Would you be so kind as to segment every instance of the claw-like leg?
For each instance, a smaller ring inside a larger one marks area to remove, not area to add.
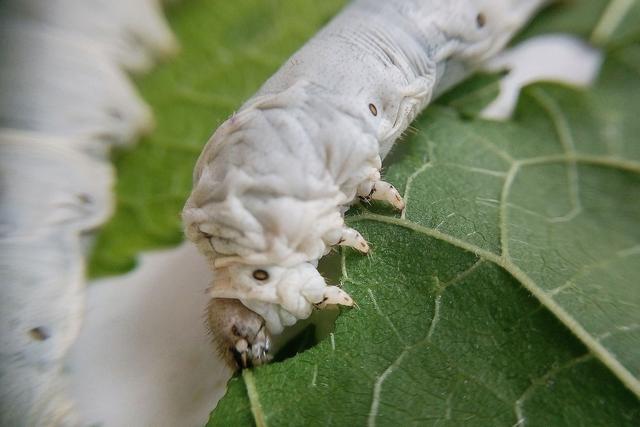
[[[367,185],[362,185],[359,189],[358,195],[365,200],[380,200],[388,202],[395,208],[399,210],[404,210],[405,204],[398,190],[392,185],[383,181],[379,180]]]
[[[317,308],[322,309],[330,305],[336,305],[353,306],[354,302],[352,298],[345,292],[337,286],[327,286],[324,293],[324,300],[317,304],[316,305]]]
[[[362,253],[368,253],[370,248],[366,241],[359,232],[354,229],[344,226],[341,228],[343,229],[333,230],[325,235],[324,238],[325,243],[330,247],[335,245],[346,246],[350,247]]]
[[[359,232],[352,228],[344,227],[339,242],[338,240],[338,245],[351,247],[356,250],[365,254],[369,252],[369,245]]]

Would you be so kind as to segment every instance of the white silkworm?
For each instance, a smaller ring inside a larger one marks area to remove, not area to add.
[[[175,52],[178,48],[178,44],[162,14],[160,0],[4,0],[0,6],[0,15],[9,16],[16,19],[44,24],[49,30],[64,31],[65,35],[87,40],[94,44],[94,48],[106,54],[109,59],[131,71],[139,72],[148,71],[159,57],[165,57]]]
[[[337,287],[327,286],[313,265],[335,244],[343,244],[367,253],[369,247],[358,232],[345,226],[343,215],[353,201],[359,198],[385,200],[400,210],[405,206],[399,193],[380,177],[381,162],[403,131],[432,98],[459,81],[501,49],[545,1],[541,0],[361,0],[353,2],[285,63],[240,110],[218,128],[199,157],[194,174],[194,187],[183,212],[187,235],[210,260],[215,274],[210,293],[211,298],[235,298],[264,318],[268,330],[278,334],[283,327],[309,315],[314,307],[329,304],[353,305],[351,298]],[[247,351],[245,343],[233,346],[238,334],[225,331],[213,332],[229,336],[231,347],[241,354]]]
[[[114,172],[105,159],[111,145],[131,143],[139,133],[149,129],[152,123],[151,110],[140,98],[120,66],[138,70],[148,68],[156,58],[174,47],[175,42],[160,14],[158,0],[5,0],[0,3],[0,47],[3,55],[0,68],[0,227],[0,426],[80,425],[66,386],[65,358],[79,331],[84,307],[85,259],[88,235],[109,216],[112,208],[111,192]]]
[[[153,123],[150,109],[138,96],[133,86],[123,71],[91,43],[85,40],[31,21],[25,21],[4,15],[0,20],[0,44],[4,47],[4,60],[0,64],[0,91],[2,98],[0,105],[0,127],[38,133],[65,139],[84,151],[104,155],[109,143],[129,144],[141,133],[151,128]]]

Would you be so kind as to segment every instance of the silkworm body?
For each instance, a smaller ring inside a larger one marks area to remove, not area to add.
[[[383,200],[402,210],[404,204],[396,189],[380,179],[381,163],[395,141],[432,98],[462,79],[499,50],[545,1],[535,0],[361,0],[353,2],[285,63],[240,110],[218,128],[202,152],[194,172],[194,188],[183,212],[187,235],[208,258],[216,275],[211,290],[212,298],[236,298],[265,319],[267,329],[278,334],[283,327],[309,315],[314,307],[329,304],[352,305],[353,301],[340,289],[327,286],[313,265],[334,245],[341,243],[367,253],[368,247],[358,232],[344,225],[343,214],[356,198]]]
[[[80,422],[68,382],[75,373],[68,365],[69,353],[79,334],[85,307],[85,257],[92,234],[111,214],[114,173],[107,158],[113,144],[132,144],[141,133],[149,131],[153,122],[150,108],[140,98],[122,68],[141,71],[153,65],[154,60],[175,49],[175,40],[163,18],[157,0],[3,0],[0,6],[0,189],[0,426],[88,425]]]

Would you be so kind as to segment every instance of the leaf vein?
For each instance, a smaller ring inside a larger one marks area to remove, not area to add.
[[[508,198],[513,183],[520,169],[520,163],[514,163],[510,169],[505,180],[501,191],[501,195],[499,213],[499,219],[500,241],[501,253],[504,259],[509,259],[508,238]]]
[[[428,169],[433,166],[432,160],[425,163],[408,177],[406,182],[404,194],[405,207],[402,211],[401,218],[405,218],[408,209],[410,197],[410,192],[415,178],[424,172]]]
[[[543,375],[541,377],[531,380],[531,384],[529,385],[515,402],[514,406],[514,410],[517,420],[514,427],[522,427],[526,425],[526,419],[524,412],[523,405],[533,392],[539,387],[547,383],[552,378],[562,371],[570,368],[578,364],[591,360],[593,358],[592,354],[588,353],[571,360],[560,366],[553,367]]]
[[[563,150],[568,159],[575,157],[575,145],[570,126],[566,117],[555,100],[548,95],[545,91],[539,88],[535,88],[532,92],[533,99],[539,104],[549,117],[555,129],[558,139]],[[569,221],[582,212],[582,207],[579,195],[579,178],[577,166],[575,160],[568,160],[567,173],[568,186],[571,209],[564,215],[553,220],[553,222],[564,222]]]
[[[606,266],[611,263],[618,260],[627,258],[636,255],[640,255],[640,245],[635,245],[635,246],[617,251],[614,255],[603,260],[582,266],[577,272],[562,284],[546,292],[552,297],[575,285],[575,280],[587,274],[595,269]]]
[[[411,349],[407,346],[394,361],[377,379],[374,385],[372,401],[368,417],[368,421],[367,425],[370,427],[375,427],[380,403],[380,397],[382,385],[388,376],[399,366],[402,361],[406,356]]]
[[[604,45],[615,31],[626,16],[628,11],[634,4],[634,0],[611,0],[593,30],[590,37],[591,42],[597,45]]]
[[[243,380],[246,386],[247,394],[249,398],[251,411],[254,417],[256,423],[256,427],[267,427],[264,412],[261,404],[259,400],[259,396],[253,375],[252,371],[249,369],[243,369],[242,374]]]
[[[366,288],[369,294],[373,303],[374,307],[379,315],[384,318],[400,342],[405,346],[407,345],[405,340],[400,334],[395,325],[392,321],[381,309],[378,304],[373,292],[370,288]]]

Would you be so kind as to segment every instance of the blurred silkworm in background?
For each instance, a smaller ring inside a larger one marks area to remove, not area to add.
[[[91,239],[91,231],[104,222],[112,210],[111,190],[114,174],[108,158],[111,146],[130,144],[154,126],[151,111],[138,95],[126,72],[148,71],[157,60],[177,51],[177,42],[164,19],[159,0],[5,0],[0,6],[0,329],[0,426],[74,425],[78,423],[71,400],[67,396],[63,368],[64,358],[78,334],[84,307],[85,258]]]

